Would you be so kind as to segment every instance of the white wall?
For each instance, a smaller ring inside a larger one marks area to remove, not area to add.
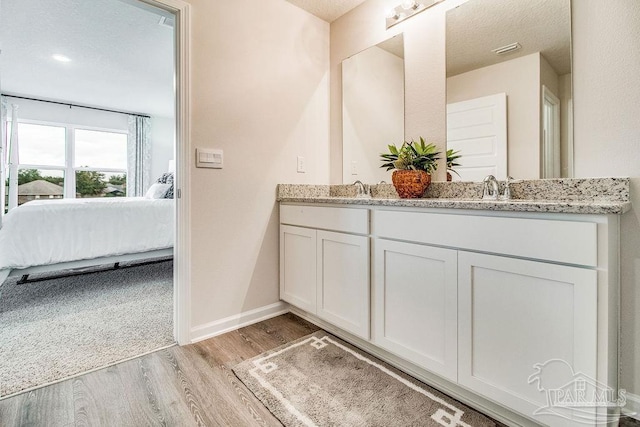
[[[467,0],[447,0],[412,18],[385,31],[385,11],[398,5],[398,0],[368,0],[345,15],[331,23],[331,182],[337,184],[342,183],[342,79],[340,73],[340,64],[345,58],[398,34],[403,32],[405,60],[405,139],[416,139],[421,136],[434,143],[443,151],[446,145],[445,108],[445,87],[441,82],[445,82],[445,68],[444,41],[445,27],[444,15],[447,10]],[[436,181],[446,181],[446,176],[444,155],[433,178]]]
[[[368,0],[331,24],[331,57],[330,62],[331,84],[331,183],[342,183],[342,98],[341,63],[345,58],[387,39],[399,33],[403,33],[405,57],[405,139],[417,139],[420,135],[435,143],[441,150],[445,150],[446,142],[446,95],[444,82],[446,78],[445,71],[445,14],[447,10],[465,2],[467,0],[450,0],[440,3],[412,18],[385,31],[385,11],[398,5],[398,0]],[[446,181],[446,175],[444,155],[433,178],[437,181]]]
[[[507,106],[508,174],[518,179],[536,179],[540,177],[539,159],[540,153],[540,81],[541,56],[538,52],[508,61],[470,71],[446,79],[447,103],[453,103],[505,92],[507,96]]]
[[[150,118],[150,134],[149,139],[151,146],[151,159],[150,182],[153,182],[168,170],[169,161],[175,158],[175,118],[155,116]]]
[[[632,176],[632,203],[635,209],[621,218],[621,388],[640,396],[640,77],[640,51],[637,47],[640,39],[640,0],[617,0],[613,2],[602,2],[598,0],[573,1],[573,18],[575,170],[578,177],[608,176]]]
[[[581,0],[572,2],[573,47],[575,172],[577,177],[614,176],[632,176],[632,195],[633,211],[621,217],[621,386],[631,393],[640,394],[640,287],[640,182],[640,49],[636,48],[640,39],[640,0],[618,0],[611,2],[596,0]],[[406,93],[406,127],[408,136],[435,135],[441,143],[445,141],[445,43],[445,10],[465,2],[461,0],[448,0],[385,32],[383,23],[385,7],[396,6],[397,1],[369,0],[331,24],[331,182],[339,182],[342,163],[340,69],[340,61],[352,54],[400,32],[404,32],[405,41]],[[443,180],[444,168],[440,168],[437,178]]]
[[[198,147],[224,149],[224,169],[196,169],[193,159],[190,167],[191,183],[191,328],[202,328],[224,318],[274,303],[279,300],[278,281],[278,212],[275,195],[277,183],[328,183],[329,153],[328,149],[329,103],[328,95],[329,39],[329,24],[282,0],[238,0],[234,1],[188,0],[192,6],[191,111],[191,153]],[[300,155],[305,157],[307,173],[296,173],[296,157]]]
[[[560,113],[561,155],[561,177],[573,177],[573,163],[570,158],[573,152],[572,142],[573,144],[573,133],[569,130],[573,127],[572,92],[572,74],[569,73],[559,76],[559,96],[561,104]]]
[[[342,65],[343,91],[343,141],[344,145],[343,172],[343,183],[349,183],[360,180],[366,183],[376,183],[382,180],[391,183],[391,173],[380,167],[380,154],[388,151],[388,144],[401,145],[404,140],[404,63],[403,59],[378,47],[374,46],[344,61]],[[355,160],[357,173],[353,175],[352,164]]]

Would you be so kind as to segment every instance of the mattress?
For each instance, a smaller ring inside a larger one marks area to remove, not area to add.
[[[22,268],[110,256],[143,252],[173,247],[174,238],[174,199],[148,199],[137,197],[115,198],[38,200],[28,202],[10,211],[5,215],[0,232],[0,270]]]

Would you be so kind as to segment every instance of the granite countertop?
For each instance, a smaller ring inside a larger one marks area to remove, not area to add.
[[[565,213],[584,214],[623,214],[631,209],[629,198],[629,178],[595,178],[591,179],[559,179],[522,181],[511,184],[512,200],[481,200],[482,183],[449,182],[451,183],[433,182],[422,199],[400,199],[391,184],[371,185],[372,198],[357,198],[354,185],[301,185],[279,184],[277,200],[284,203],[310,203],[405,207],[460,209],[500,211]]]

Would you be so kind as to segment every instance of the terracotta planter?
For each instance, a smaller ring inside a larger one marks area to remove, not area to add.
[[[431,175],[421,170],[395,170],[392,175],[392,181],[397,192],[401,198],[421,198],[431,182]]]

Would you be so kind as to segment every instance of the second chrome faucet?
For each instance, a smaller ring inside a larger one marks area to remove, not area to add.
[[[484,178],[483,183],[483,189],[482,200],[511,200],[511,189],[510,185],[513,181],[512,177],[508,176],[505,182],[504,190],[503,195],[500,195],[499,184],[494,175],[489,175]]]

